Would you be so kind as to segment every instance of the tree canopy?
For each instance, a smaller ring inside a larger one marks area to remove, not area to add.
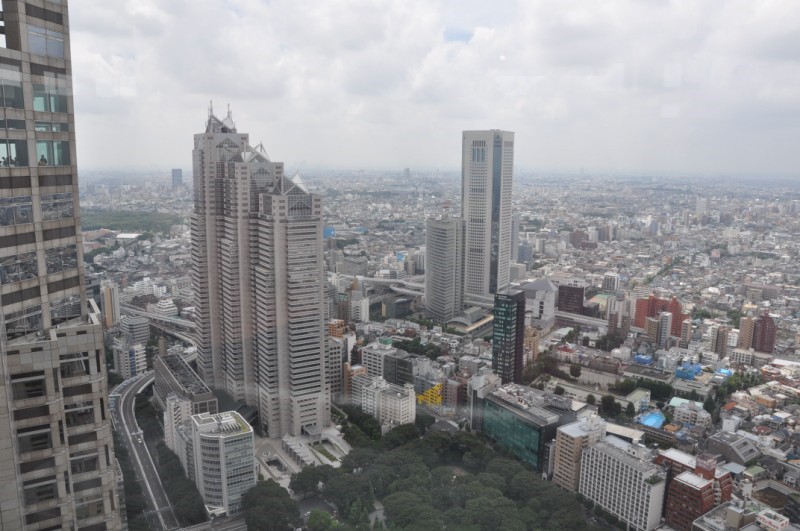
[[[351,453],[343,459],[341,468],[305,473],[303,478],[293,477],[292,484],[300,484],[301,480],[313,485],[320,476],[327,476],[319,496],[335,506],[344,529],[367,529],[375,500],[381,500],[389,529],[407,530],[454,529],[469,531],[564,529],[593,529],[586,521],[582,507],[573,496],[540,479],[536,473],[526,469],[520,462],[504,457],[487,447],[486,442],[475,435],[463,432],[452,433],[431,432],[421,436],[410,424],[395,436],[390,432],[378,441],[363,435],[352,439],[365,445],[356,444]],[[319,518],[325,522],[319,529],[329,529],[329,519]],[[354,423],[352,430],[361,430]]]

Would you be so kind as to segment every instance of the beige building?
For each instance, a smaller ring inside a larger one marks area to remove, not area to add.
[[[744,350],[750,349],[753,345],[753,340],[755,325],[755,319],[748,317],[741,317],[739,325],[739,333],[737,345],[737,348]]]
[[[593,414],[579,421],[559,427],[556,435],[553,480],[557,485],[571,492],[577,492],[579,487],[582,451],[589,445],[599,441],[606,436],[606,422],[597,415]]]
[[[234,398],[258,408],[261,425],[270,437],[317,435],[330,424],[331,391],[327,376],[327,349],[323,307],[325,285],[322,243],[322,198],[310,192],[298,175],[286,177],[282,163],[271,161],[263,145],[250,146],[248,134],[238,133],[230,112],[221,120],[210,111],[204,132],[194,135],[194,212],[192,218],[192,274],[194,290],[198,373],[210,387],[224,390]]]
[[[102,317],[94,302],[86,299],[80,224],[79,192],[72,93],[68,1],[53,2],[2,0],[3,39],[0,49],[0,93],[4,127],[0,132],[0,288],[2,315],[0,323],[0,530],[82,529],[117,530],[121,525],[105,366]]]

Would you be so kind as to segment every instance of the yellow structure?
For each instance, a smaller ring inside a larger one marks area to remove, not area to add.
[[[437,383],[423,393],[417,395],[417,403],[426,405],[432,407],[437,407],[441,406],[443,397],[443,387],[441,383]]]

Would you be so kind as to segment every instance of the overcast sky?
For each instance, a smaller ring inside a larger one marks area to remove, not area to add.
[[[203,131],[210,99],[216,114],[225,114],[229,103],[239,131],[249,133],[252,145],[262,141],[272,159],[286,162],[288,171],[306,168],[459,168],[461,130],[499,128],[516,132],[515,166],[529,170],[594,171],[785,173],[797,175],[800,159],[800,2],[793,0],[645,0],[627,1],[605,0],[480,0],[71,0],[70,11],[79,164],[85,169],[132,167],[159,169],[191,166],[192,134]]]

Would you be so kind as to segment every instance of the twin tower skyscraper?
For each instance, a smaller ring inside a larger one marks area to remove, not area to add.
[[[444,216],[428,219],[426,226],[426,266],[425,299],[426,313],[436,321],[445,322],[462,313],[465,303],[477,301],[493,303],[495,294],[502,293],[509,286],[512,255],[512,184],[514,149],[514,133],[500,130],[464,131],[462,135],[462,187],[461,218]]]
[[[310,192],[298,176],[286,177],[282,163],[271,161],[262,145],[250,146],[248,134],[238,133],[230,114],[221,120],[210,111],[205,132],[195,135],[193,157],[194,183],[194,213],[192,219],[192,275],[195,298],[199,374],[211,387],[227,391],[232,397],[258,407],[260,422],[270,437],[315,435],[330,424],[330,386],[326,377],[327,355],[323,310],[324,276],[322,238],[322,198]]]
[[[198,371],[207,384],[258,407],[260,422],[270,437],[315,435],[330,424],[331,388],[326,375],[337,360],[329,360],[324,322],[324,279],[321,196],[311,193],[299,176],[286,177],[282,163],[271,161],[262,145],[250,146],[248,134],[238,133],[230,113],[221,120],[210,111],[205,132],[194,137],[194,213],[192,219],[192,274],[195,300],[198,358]],[[440,312],[434,316],[445,321],[462,311],[464,296],[490,299],[508,286],[511,255],[511,209],[514,135],[510,132],[492,130],[463,132],[462,191],[462,220],[445,218],[428,224],[428,280],[426,284],[427,307]]]

